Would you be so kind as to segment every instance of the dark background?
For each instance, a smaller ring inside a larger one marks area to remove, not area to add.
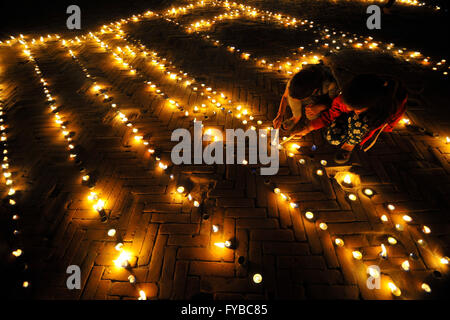
[[[22,33],[60,33],[69,31],[73,33],[79,32],[83,33],[94,27],[109,23],[116,18],[128,17],[133,14],[141,13],[148,9],[160,9],[170,5],[174,1],[160,0],[129,0],[125,1],[109,0],[92,0],[88,1],[84,0],[26,1],[2,0],[0,3],[0,14],[2,27],[0,29],[0,38],[3,39],[12,35]],[[66,26],[66,21],[69,16],[66,12],[68,6],[75,4],[79,6],[81,10],[81,31],[75,31],[68,30]]]

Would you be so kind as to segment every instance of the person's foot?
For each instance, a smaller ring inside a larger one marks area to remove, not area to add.
[[[337,164],[343,164],[347,163],[350,159],[352,151],[346,151],[348,150],[339,149],[336,153],[334,159]]]

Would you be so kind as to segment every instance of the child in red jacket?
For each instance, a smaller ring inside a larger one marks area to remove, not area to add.
[[[343,164],[349,160],[353,149],[357,144],[361,147],[372,138],[371,143],[364,147],[364,152],[373,146],[381,132],[390,132],[402,117],[406,108],[407,93],[401,82],[392,78],[379,76],[374,74],[364,74],[354,77],[344,88],[342,94],[333,100],[331,108],[322,112],[318,118],[308,122],[296,135],[303,136],[314,130],[327,127],[324,136],[329,143],[341,147],[335,157],[336,163]]]

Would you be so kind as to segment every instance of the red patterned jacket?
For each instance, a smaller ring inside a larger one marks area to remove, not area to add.
[[[407,95],[405,90],[404,92],[397,94],[396,103],[397,101],[397,111],[389,117],[386,121],[376,128],[374,128],[368,132],[360,143],[360,146],[364,145],[369,139],[375,135],[375,140],[370,144],[369,148],[373,145],[376,140],[381,132],[391,132],[397,123],[399,122],[406,110]],[[314,130],[319,129],[323,127],[328,126],[342,114],[351,112],[343,100],[342,95],[340,95],[333,100],[331,108],[323,111],[319,117],[311,121],[311,125]],[[365,151],[369,150],[367,148]]]

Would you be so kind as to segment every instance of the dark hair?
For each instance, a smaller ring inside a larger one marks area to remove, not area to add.
[[[342,96],[344,102],[356,110],[367,109],[364,113],[369,117],[369,124],[373,127],[378,126],[387,120],[389,116],[395,113],[397,106],[397,95],[400,84],[399,82],[391,78],[387,78],[374,74],[362,74],[356,76],[348,83],[343,87]]]
[[[290,82],[288,89],[289,94],[292,98],[299,99],[303,99],[311,96],[315,89],[320,87],[323,80],[323,75],[321,69],[316,66],[312,65],[297,73],[293,76]]]

